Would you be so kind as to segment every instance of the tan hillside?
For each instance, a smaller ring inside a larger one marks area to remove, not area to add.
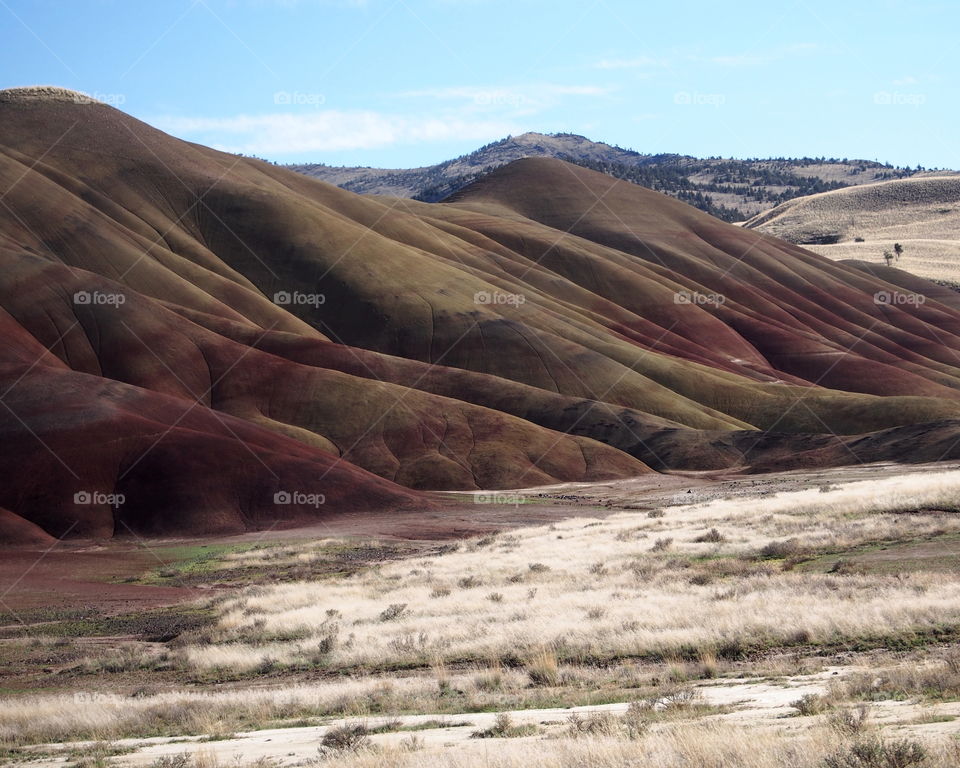
[[[960,282],[960,174],[916,177],[837,190],[791,200],[746,222],[745,226],[799,244],[834,260],[854,259],[869,262],[883,263],[883,251],[893,251],[895,242],[904,247],[903,257],[896,264],[899,268],[925,278]]]

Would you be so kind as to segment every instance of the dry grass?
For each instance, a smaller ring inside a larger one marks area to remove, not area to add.
[[[892,251],[895,241],[904,245],[904,254],[896,266],[922,277],[960,283],[960,177],[960,176],[919,177],[848,188],[793,200],[762,214],[749,224],[762,231],[797,243],[811,243],[818,237],[836,235],[841,239],[834,245],[809,245],[811,250],[833,259],[856,259],[883,264],[883,251]]]
[[[687,657],[703,653],[725,655],[749,648],[885,637],[960,625],[960,586],[951,574],[914,573],[883,576],[800,573],[761,560],[843,549],[865,543],[960,531],[960,516],[953,514],[960,489],[960,471],[853,483],[826,492],[816,489],[667,509],[662,519],[624,513],[599,522],[578,519],[471,542],[459,551],[395,562],[336,583],[306,582],[253,588],[221,603],[219,623],[210,640],[183,648],[183,661],[193,669],[247,671],[279,666],[378,669],[428,665],[437,659],[450,662],[498,660],[510,664],[524,664],[546,648],[562,662],[586,662],[621,657]]]
[[[925,700],[960,700],[960,656],[953,652],[932,658],[921,664],[915,663],[872,669],[847,676],[835,686],[835,695],[859,699],[876,700],[921,698]]]
[[[850,241],[859,236],[868,240],[882,238],[956,239],[960,231],[960,207],[956,204],[960,196],[960,174],[939,176],[924,176],[850,187],[791,200],[759,216],[747,224],[770,234],[795,242],[809,241],[811,236],[838,234],[842,242]]]
[[[884,266],[883,252],[892,251],[895,243],[900,243],[904,248],[904,256],[892,265],[925,279],[943,281],[960,286],[960,239],[954,240],[932,238],[878,237],[861,242],[842,243],[834,245],[809,245],[805,247],[812,251],[835,261],[851,259],[873,263],[879,266]]]
[[[735,731],[697,725],[680,732],[663,713],[674,682],[725,674],[735,659],[752,649],[868,641],[960,626],[960,587],[953,573],[825,574],[794,569],[783,556],[959,531],[960,471],[916,474],[842,486],[665,508],[659,516],[628,512],[600,520],[575,519],[484,538],[333,579],[252,587],[212,601],[219,621],[168,652],[201,680],[306,669],[334,676],[329,682],[230,688],[216,691],[197,689],[138,696],[104,695],[6,697],[0,704],[0,746],[166,734],[224,734],[313,718],[519,710],[638,699],[653,702],[633,728],[592,720],[578,721],[536,746],[537,765],[570,765],[590,754],[593,765],[807,766],[820,765],[841,746],[841,727],[818,726],[845,701],[895,697],[942,699],[960,695],[960,663],[954,655],[849,677],[828,697],[803,704],[815,717],[802,735],[760,734],[767,752],[746,749]],[[345,765],[473,765],[471,756],[390,748],[375,755],[348,754]],[[305,542],[230,554],[230,564],[307,562],[332,542]],[[509,749],[489,746],[489,765],[513,766],[531,759],[527,738],[518,738]],[[810,666],[799,654],[765,662],[771,674],[795,674]],[[705,717],[694,702],[683,717]],[[393,674],[409,667],[417,674]]]
[[[385,749],[378,752],[344,757],[336,763],[343,768],[519,768],[535,765],[539,768],[570,768],[575,765],[596,768],[679,768],[689,766],[700,768],[820,768],[830,764],[847,768],[877,768],[922,766],[926,768],[952,768],[960,758],[957,746],[945,740],[924,747],[894,740],[855,740],[827,727],[809,729],[799,733],[779,730],[742,729],[724,724],[684,725],[663,728],[637,739],[605,734],[600,726],[594,734],[577,734],[559,738],[508,740],[483,743],[483,751],[465,748],[425,750],[413,753],[400,749]],[[926,757],[923,762],[857,762],[855,757],[843,762],[862,743],[880,745],[880,755],[906,754],[920,749]]]

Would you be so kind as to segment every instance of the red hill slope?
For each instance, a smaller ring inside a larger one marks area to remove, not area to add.
[[[561,481],[608,479],[668,468],[776,464],[803,444],[807,463],[850,461],[850,444],[870,445],[871,457],[905,458],[899,431],[937,421],[936,446],[948,448],[960,414],[960,312],[932,289],[924,303],[877,304],[874,294],[905,290],[863,270],[826,261],[797,247],[723,223],[662,195],[557,160],[527,159],[503,167],[441,204],[363,197],[267,164],[176,140],[114,109],[53,88],[0,91],[0,433],[3,437],[0,537],[224,532],[302,523],[342,512],[432,505],[428,490],[520,487]]]

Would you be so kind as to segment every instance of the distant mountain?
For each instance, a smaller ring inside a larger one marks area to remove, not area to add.
[[[650,155],[591,140],[575,134],[526,133],[486,145],[469,154],[431,166],[408,169],[383,169],[364,167],[337,167],[320,164],[289,165],[290,169],[337,185],[352,192],[396,196],[430,202],[440,201],[498,167],[526,157],[553,157],[666,193],[726,221],[742,221],[793,198],[866,183],[908,177],[919,171],[863,160],[812,158],[733,159],[711,158],[703,159],[677,154]]]

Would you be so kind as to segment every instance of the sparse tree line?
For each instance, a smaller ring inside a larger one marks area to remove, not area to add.
[[[920,166],[913,170],[879,162],[822,157],[733,159],[716,157],[702,159],[671,153],[648,155],[614,145],[603,147],[609,158],[593,159],[570,153],[557,154],[555,149],[545,142],[524,147],[523,156],[556,156],[568,162],[665,193],[725,221],[742,221],[755,211],[755,203],[771,207],[792,199],[851,186],[849,182],[798,174],[797,169],[821,165],[846,166],[850,177],[873,171],[876,181],[906,177],[923,170]],[[360,193],[371,190],[372,183],[397,185],[418,191],[413,198],[425,202],[438,202],[503,164],[519,157],[515,137],[510,136],[429,168],[378,172],[375,178],[365,176],[343,183],[343,188]],[[745,207],[719,204],[714,195],[737,196]],[[584,137],[567,133],[548,134],[549,138],[574,140],[596,146]],[[322,164],[295,166],[300,169],[333,168]],[[451,175],[460,166],[470,170]],[[693,180],[699,176],[709,180]]]

